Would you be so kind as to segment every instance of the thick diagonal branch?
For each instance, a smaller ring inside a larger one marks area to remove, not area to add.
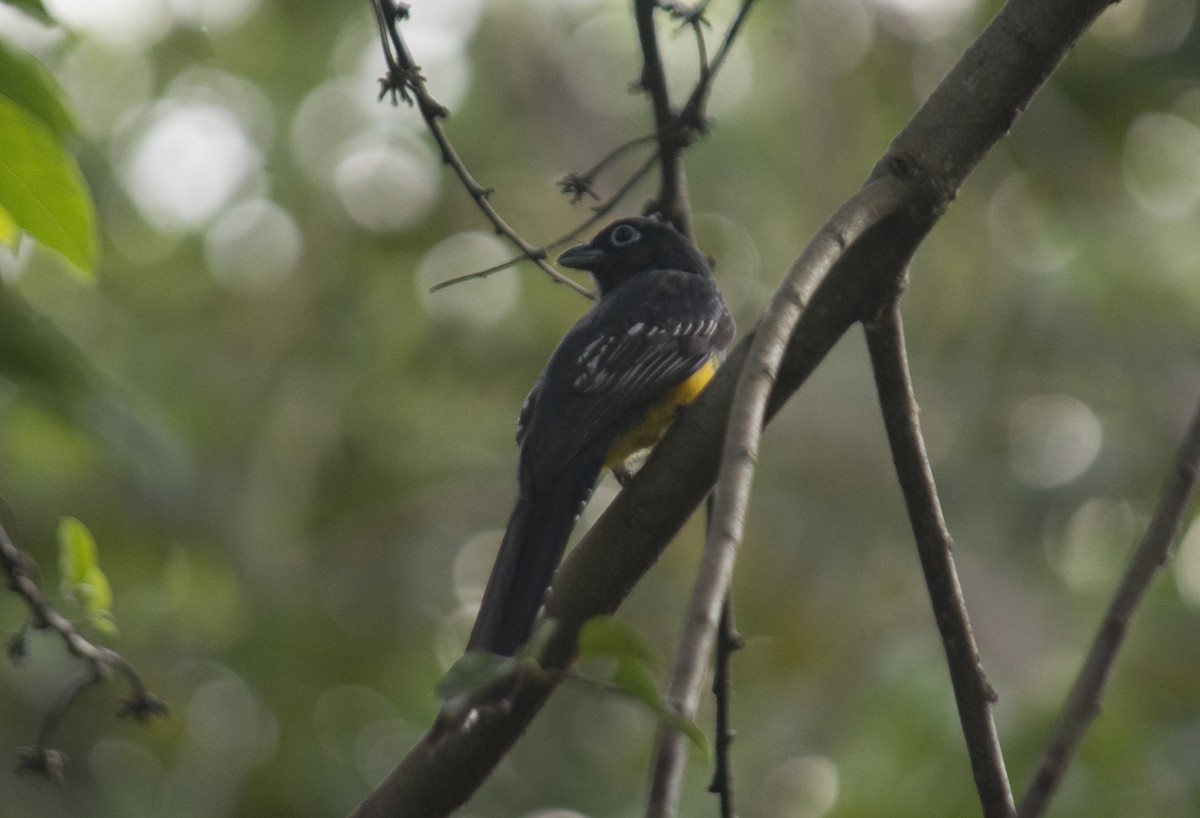
[[[769,417],[798,389],[845,331],[864,316],[874,314],[894,293],[900,271],[973,168],[1009,128],[1019,112],[1093,19],[1109,4],[1108,0],[1010,0],[895,140],[877,166],[873,176],[893,175],[904,181],[906,208],[847,251],[820,285],[791,338],[767,407]],[[624,489],[560,567],[547,603],[547,612],[559,622],[542,658],[548,665],[564,667],[572,661],[578,629],[587,618],[614,610],[714,485],[732,394],[745,360],[747,343],[742,341],[707,390],[672,427],[631,483]],[[507,711],[489,710],[467,729],[425,735],[353,813],[357,816],[391,816],[402,808],[407,816],[444,816],[467,800],[526,728],[558,683],[554,674],[526,678]]]
[[[794,330],[820,283],[862,236],[904,207],[904,183],[888,176],[868,185],[834,214],[807,246],[770,302],[756,329],[735,390],[714,497],[713,511],[707,540],[685,620],[685,625],[668,694],[673,704],[686,719],[694,715],[708,665],[722,605],[729,587],[738,546],[742,537],[761,436],[773,388]],[[646,814],[651,817],[676,815],[686,756],[684,737],[673,731],[661,733]]]

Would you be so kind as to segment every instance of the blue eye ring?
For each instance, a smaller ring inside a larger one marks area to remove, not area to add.
[[[614,247],[622,247],[633,243],[639,240],[641,236],[640,232],[635,228],[628,224],[617,225],[610,237],[610,241]]]

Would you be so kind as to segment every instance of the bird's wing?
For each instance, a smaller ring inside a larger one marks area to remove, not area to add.
[[[542,376],[539,400],[530,409],[524,433],[523,459],[533,474],[549,480],[577,453],[600,436],[616,436],[637,423],[646,406],[694,373],[729,341],[728,314],[711,279],[679,273],[658,281],[648,277],[645,286],[635,287],[610,304],[598,305],[591,320],[582,322],[564,340]]]

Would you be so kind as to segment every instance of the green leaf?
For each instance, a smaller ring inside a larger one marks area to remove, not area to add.
[[[518,662],[512,657],[505,657],[485,651],[472,650],[465,654],[450,667],[437,683],[435,690],[437,697],[445,703],[457,699],[469,699],[480,693],[514,672]]]
[[[0,207],[0,243],[12,249],[16,248],[17,242],[20,236],[20,232],[10,214],[2,207]]]
[[[597,616],[587,621],[581,630],[579,640],[579,652],[581,657],[598,658],[633,658],[649,664],[657,664],[659,660],[658,652],[651,642],[637,629],[610,616]]]
[[[86,582],[93,569],[98,568],[98,549],[90,530],[78,519],[71,517],[65,517],[60,520],[57,532],[59,547],[59,567],[63,593],[72,593],[74,588]]]
[[[659,692],[655,682],[646,665],[638,660],[626,657],[619,659],[612,681],[620,690],[632,696],[645,704],[671,727],[685,734],[706,759],[710,753],[710,747],[706,737],[695,722],[680,715]]]
[[[60,575],[63,594],[77,600],[83,607],[89,623],[102,632],[112,636],[118,633],[111,611],[113,598],[110,583],[98,563],[98,548],[91,532],[81,521],[72,517],[65,517],[60,520],[58,530]]]
[[[94,210],[85,184],[74,160],[63,148],[52,130],[40,120],[6,97],[0,97],[0,206],[6,209],[17,226],[45,246],[59,252],[81,272],[92,272],[97,250],[94,226]]]
[[[61,139],[77,133],[77,125],[66,103],[66,94],[52,73],[31,55],[0,39],[0,95],[5,96],[43,122]]]
[[[44,6],[41,0],[1,0],[6,4],[16,8],[37,19],[45,23],[52,24],[55,22]]]

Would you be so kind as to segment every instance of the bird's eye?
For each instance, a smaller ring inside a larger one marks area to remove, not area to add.
[[[617,247],[628,245],[640,239],[640,232],[635,228],[627,224],[623,224],[615,228],[611,235],[610,239],[612,244]]]

